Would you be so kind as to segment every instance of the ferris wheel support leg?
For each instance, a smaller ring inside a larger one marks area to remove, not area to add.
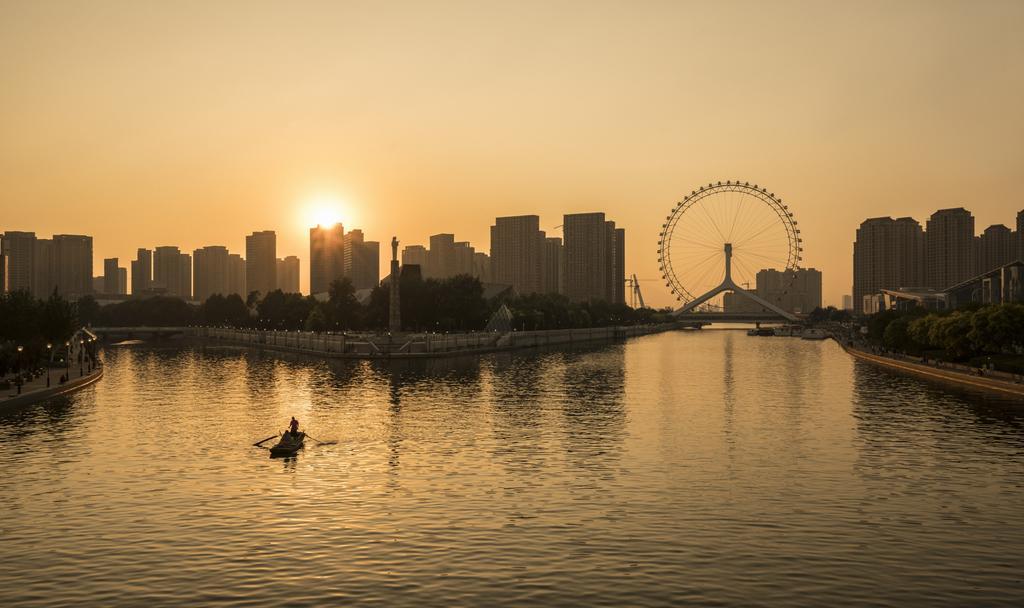
[[[797,321],[796,316],[774,305],[755,294],[739,287],[733,280],[731,276],[732,243],[724,243],[725,265],[725,275],[721,284],[678,309],[674,314],[678,315],[689,312],[718,294],[727,291],[731,291],[747,298],[790,321]]]

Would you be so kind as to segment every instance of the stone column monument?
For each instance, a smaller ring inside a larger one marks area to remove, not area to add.
[[[398,247],[399,241],[394,236],[391,243],[392,247],[392,256],[390,276],[389,326],[389,330],[393,334],[401,333],[400,296],[400,268],[398,258]]]

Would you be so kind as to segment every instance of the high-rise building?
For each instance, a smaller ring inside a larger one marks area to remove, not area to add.
[[[473,272],[472,274],[482,282],[488,283],[493,281],[491,269],[491,259],[488,254],[481,252],[473,252]]]
[[[611,302],[619,304],[625,304],[625,230],[622,228],[615,228],[614,222],[608,222],[613,240],[613,251],[612,266],[610,270],[614,294]]]
[[[1016,232],[1015,230],[1017,248],[1016,255],[1016,259],[1024,261],[1024,210],[1022,210],[1017,213],[1016,220]]]
[[[36,236],[34,232],[7,231],[0,238],[0,251],[7,260],[7,291],[26,291],[35,295],[36,291],[34,282],[35,268],[34,260],[36,245]]]
[[[93,293],[92,276],[92,265],[93,244],[92,237],[81,235],[54,235],[52,239],[56,273],[56,287],[59,293],[70,300]]]
[[[252,233],[246,237],[246,278],[247,288],[250,292],[257,291],[261,297],[277,289],[276,267],[276,232],[269,230]]]
[[[140,295],[150,289],[153,280],[152,267],[152,251],[140,247],[137,251],[137,258],[131,262],[131,291],[133,295]]]
[[[443,233],[430,236],[429,240],[428,263],[423,269],[425,278],[447,278],[455,275],[455,250],[454,234]]]
[[[562,293],[563,252],[562,239],[557,237],[547,237],[544,241],[542,276],[542,291],[546,293]]]
[[[310,294],[328,293],[331,282],[344,276],[344,229],[342,223],[329,226],[317,226],[310,229]]]
[[[118,266],[119,258],[109,258],[104,260],[104,268],[103,283],[101,293],[108,295],[124,295],[126,292],[126,269]]]
[[[935,211],[926,223],[925,238],[925,283],[927,287],[939,290],[955,285],[974,276],[975,265],[974,216],[964,208],[953,208]]]
[[[760,269],[756,275],[756,285],[752,292],[768,302],[791,313],[806,314],[822,306],[822,275],[820,271],[810,268],[791,271],[772,269]],[[722,299],[725,312],[771,312],[756,302],[732,292],[727,292]],[[850,300],[852,305],[852,296],[843,296]]]
[[[277,288],[286,293],[300,293],[300,262],[298,256],[288,256],[282,259],[277,259],[276,263],[277,267]]]
[[[0,294],[7,293],[8,291],[8,263],[6,255],[0,252]]]
[[[228,283],[226,295],[231,294],[238,294],[244,301],[248,296],[246,281],[246,261],[242,258],[240,254],[229,254],[228,259]]]
[[[582,213],[578,214],[565,214],[563,222],[563,281],[565,295],[572,301],[604,300],[613,303],[625,303],[624,243],[625,239],[624,230],[616,228],[614,222],[605,220],[605,213]]]
[[[977,263],[973,275],[982,274],[1011,262],[1017,258],[1013,231],[1004,225],[998,224],[987,227],[977,239],[978,245],[976,255]]]
[[[542,289],[541,273],[542,263],[544,234],[539,228],[539,216],[533,215],[496,217],[495,225],[491,226],[491,266],[492,280],[497,283],[511,285],[514,291],[520,294],[539,293]]]
[[[923,263],[924,253],[924,236],[920,224],[912,218],[906,217],[893,220],[890,216],[865,220],[857,230],[854,244],[853,285],[853,304],[856,312],[865,313],[864,298],[873,296],[883,289],[898,289],[902,287],[920,287],[924,279]]]
[[[411,265],[415,265],[420,267],[421,273],[426,274],[429,254],[428,250],[423,245],[409,245],[403,248],[401,261],[402,266]]]
[[[344,276],[349,278],[355,289],[368,289],[377,286],[380,280],[379,271],[380,244],[376,241],[365,241],[361,230],[356,229],[345,234],[344,243],[343,268]]]
[[[52,294],[57,287],[57,263],[53,239],[39,239],[34,240],[32,292],[37,298],[45,298]]]
[[[223,246],[207,246],[193,251],[193,264],[194,298],[203,303],[211,296],[215,294],[226,295],[232,293],[230,285],[229,250]]]
[[[180,252],[179,247],[169,246],[162,246],[155,248],[153,255],[153,280],[151,287],[156,290],[163,289],[169,295],[180,297],[187,300],[192,299],[192,279],[191,256]]]
[[[842,309],[846,311],[854,311],[854,301],[852,295],[842,295]]]

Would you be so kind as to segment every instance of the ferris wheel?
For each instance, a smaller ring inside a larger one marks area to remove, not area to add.
[[[772,276],[784,283],[794,282],[801,259],[802,241],[793,214],[774,193],[749,182],[727,181],[707,185],[693,191],[674,206],[662,227],[658,249],[662,277],[681,305],[680,312],[699,310],[709,312],[723,311],[724,292],[737,292],[765,307],[782,314],[777,305],[753,294],[757,272],[765,269],[778,271]],[[788,287],[775,285],[775,293],[784,292]]]

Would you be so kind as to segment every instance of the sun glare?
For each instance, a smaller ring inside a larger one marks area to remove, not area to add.
[[[310,199],[305,206],[304,216],[307,222],[310,227],[317,225],[328,226],[338,223],[350,218],[345,217],[345,206],[338,197],[326,195],[321,195]]]

